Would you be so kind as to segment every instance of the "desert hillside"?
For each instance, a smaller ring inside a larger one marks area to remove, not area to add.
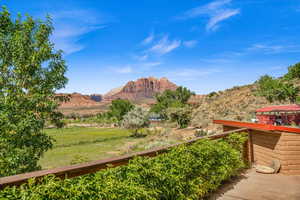
[[[213,119],[226,119],[231,120],[250,121],[255,115],[254,111],[259,108],[270,105],[264,98],[254,95],[255,88],[255,84],[236,87],[223,91],[215,92],[211,93],[200,98],[196,105],[194,102],[195,108],[193,112],[192,121],[192,126],[194,126],[210,130],[214,130],[218,127],[211,123]],[[279,104],[278,102],[273,104]]]

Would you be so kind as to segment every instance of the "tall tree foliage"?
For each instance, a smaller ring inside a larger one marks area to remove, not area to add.
[[[183,122],[184,120],[183,119],[186,115],[189,112],[184,112],[188,110],[189,110],[187,104],[188,101],[191,96],[195,95],[195,93],[184,87],[178,87],[175,91],[167,90],[162,93],[163,94],[158,94],[154,97],[156,97],[156,104],[153,105],[151,109],[152,112],[159,113],[162,117],[166,119],[169,118],[169,120],[173,115],[174,117],[175,118],[170,120],[178,122]],[[182,123],[178,123],[182,128],[188,124],[186,122],[184,126]],[[183,109],[169,109],[171,108],[181,108]],[[178,121],[178,117],[179,118],[181,119]],[[189,122],[189,120],[185,121]],[[176,112],[172,112],[175,111],[176,110]],[[173,111],[171,112],[168,111]]]
[[[257,94],[264,97],[271,103],[275,101],[284,102],[296,103],[299,99],[299,94],[300,90],[299,87],[294,85],[291,81],[291,79],[281,78],[282,79],[277,79],[267,75],[265,75],[260,78],[257,82],[258,85]],[[291,76],[287,74],[290,78]]]
[[[289,67],[288,68],[288,73],[284,75],[284,79],[288,80],[299,79],[300,79],[300,62],[298,63],[297,63]]]
[[[65,76],[66,66],[65,62],[62,58],[62,51],[54,51],[54,45],[50,42],[49,38],[53,30],[51,20],[48,16],[45,21],[35,20],[28,15],[24,20],[19,14],[15,20],[4,6],[0,14],[0,177],[35,170],[39,168],[38,161],[45,151],[52,147],[52,139],[42,132],[47,119],[59,126],[62,125],[60,120],[62,115],[56,111],[59,101],[63,97],[55,97],[55,91],[64,87],[67,81]]]
[[[123,116],[127,114],[128,112],[134,108],[134,106],[130,101],[121,99],[115,99],[117,100],[113,100],[112,103],[109,108],[109,115],[112,117],[116,118],[119,123],[123,118]]]
[[[192,111],[190,107],[191,106],[186,106],[182,107],[171,107],[167,109],[167,113],[168,117],[171,121],[176,122],[179,126],[181,128],[186,128],[190,122],[191,121],[191,117]]]

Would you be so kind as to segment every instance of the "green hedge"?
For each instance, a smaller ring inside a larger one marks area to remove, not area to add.
[[[202,140],[192,145],[188,146],[184,145],[171,149],[168,153],[162,154],[152,158],[138,157],[130,161],[128,165],[112,168],[95,173],[71,179],[60,180],[52,176],[44,178],[39,184],[32,180],[18,188],[14,187],[3,189],[0,193],[0,199],[44,200],[53,199],[57,199],[61,200],[68,199],[79,199],[116,200],[137,200],[139,199],[144,200],[167,199],[171,200],[190,199],[198,199],[217,189],[221,185],[223,181],[238,173],[240,169],[244,167],[241,150],[239,143],[246,141],[240,136],[234,136],[227,140],[220,140],[216,141]]]

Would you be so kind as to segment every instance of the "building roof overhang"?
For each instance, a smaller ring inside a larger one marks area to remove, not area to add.
[[[258,123],[242,122],[238,121],[222,120],[213,120],[213,123],[217,124],[221,124],[227,126],[235,127],[240,128],[244,128],[258,130],[266,131],[283,132],[287,132],[300,134],[300,128],[289,127],[283,126],[277,126],[265,124]]]
[[[262,108],[256,110],[257,113],[274,112],[300,112],[300,105],[296,104],[292,104],[290,105],[286,105],[270,106]]]

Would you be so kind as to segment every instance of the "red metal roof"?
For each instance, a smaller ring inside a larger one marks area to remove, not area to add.
[[[300,111],[300,105],[296,104],[292,104],[290,105],[284,105],[272,106],[261,108],[256,110],[256,112],[281,112],[296,111]]]
[[[253,123],[236,121],[224,120],[213,120],[213,123],[218,124],[220,124],[234,127],[243,128],[253,129],[267,131],[280,131],[294,133],[299,133],[300,135],[300,128],[287,127],[283,126],[276,126],[272,125],[264,124]]]

